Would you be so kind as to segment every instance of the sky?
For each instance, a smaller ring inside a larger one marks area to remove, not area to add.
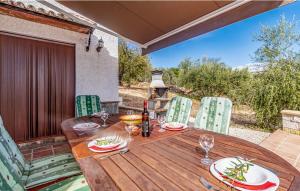
[[[181,61],[186,58],[190,58],[193,60],[204,57],[209,57],[218,58],[227,65],[233,67],[233,68],[250,64],[254,62],[252,58],[255,51],[260,45],[260,43],[253,40],[253,36],[259,33],[261,25],[275,25],[278,21],[281,15],[284,15],[289,20],[295,19],[298,24],[297,29],[300,33],[300,1],[295,2],[278,8],[255,16],[238,22],[216,30],[193,38],[182,42],[157,51],[149,54],[152,65],[156,68],[163,67],[177,67]]]

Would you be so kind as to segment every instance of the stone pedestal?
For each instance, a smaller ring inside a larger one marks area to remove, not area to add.
[[[300,135],[300,111],[288,110],[282,110],[281,112],[282,116],[282,120],[283,130],[294,134]]]

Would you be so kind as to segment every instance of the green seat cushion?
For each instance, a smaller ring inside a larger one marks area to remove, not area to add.
[[[101,107],[100,100],[99,96],[95,95],[80,95],[76,97],[76,116],[79,117],[84,116],[91,115],[94,113],[99,112],[101,111]]]
[[[229,127],[231,115],[232,103],[228,98],[218,97],[203,97],[201,101],[199,110],[196,117],[194,126],[196,127],[194,128],[200,128],[216,132],[218,133],[227,134],[229,133]]]
[[[22,172],[23,172],[26,165],[26,162],[23,156],[18,147],[10,135],[5,128],[2,119],[0,115],[0,146],[1,151],[6,158],[12,163],[13,163],[11,167],[21,176]]]
[[[52,156],[39,159],[28,162],[24,158],[18,147],[4,127],[2,120],[0,115],[0,147],[2,166],[10,170],[10,175],[5,174],[1,177],[14,177],[12,180],[12,178],[8,181],[15,180],[16,186],[20,185],[24,185],[25,188],[30,188],[61,178],[80,174],[81,172],[79,167],[72,154],[71,153]],[[9,182],[8,186],[15,186]]]
[[[20,176],[16,170],[12,165],[13,163],[9,160],[7,158],[4,154],[3,150],[1,150],[0,153],[0,190],[3,191],[21,191],[25,190],[25,189],[21,180]]]
[[[60,182],[49,186],[39,191],[89,191],[91,190],[87,183],[87,182],[84,176],[82,175],[78,176],[76,176],[72,177]]]
[[[169,104],[169,107],[166,116],[166,121],[169,122],[180,122],[178,123],[188,124],[189,119],[192,106],[192,101],[191,99],[179,96],[175,96],[177,97],[172,98]]]
[[[28,188],[34,187],[48,182],[53,181],[59,178],[71,176],[80,174],[81,172],[80,168],[74,158],[72,154],[68,153],[70,154],[64,154],[42,158],[37,160],[33,160],[30,164],[28,164],[26,171],[24,171],[22,180],[23,179],[25,187]]]

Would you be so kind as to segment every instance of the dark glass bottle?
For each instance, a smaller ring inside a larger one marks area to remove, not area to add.
[[[142,136],[145,137],[149,137],[150,135],[150,128],[149,117],[149,113],[147,107],[148,103],[147,105],[147,100],[145,100],[144,103],[144,111],[142,113]]]

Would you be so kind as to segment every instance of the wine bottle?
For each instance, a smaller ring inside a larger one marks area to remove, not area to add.
[[[144,111],[142,113],[142,136],[145,137],[149,137],[150,135],[150,128],[149,117],[149,113],[147,107],[148,103],[147,105],[147,100],[144,100]]]

